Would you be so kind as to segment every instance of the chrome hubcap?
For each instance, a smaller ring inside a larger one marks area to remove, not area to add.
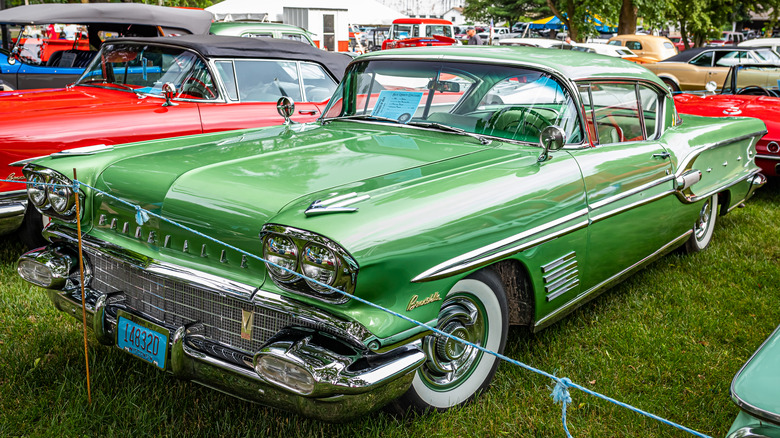
[[[709,225],[710,219],[712,212],[712,205],[710,200],[707,200],[703,206],[698,219],[695,224],[694,229],[696,239],[700,241],[705,237]]]
[[[421,377],[426,384],[437,389],[445,389],[457,385],[470,375],[482,352],[474,347],[466,345],[448,337],[437,335],[432,335],[425,338],[423,346],[428,359],[425,365],[421,369]],[[443,332],[476,345],[484,346],[487,336],[487,329],[484,309],[479,306],[471,297],[463,295],[456,295],[449,298],[443,303],[437,328]]]

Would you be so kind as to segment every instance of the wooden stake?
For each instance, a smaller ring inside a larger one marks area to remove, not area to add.
[[[82,237],[80,215],[80,202],[78,190],[75,190],[75,198],[76,216],[78,240],[78,248],[79,266],[80,282],[83,324],[83,333],[85,356],[87,383],[88,401],[91,405],[91,396],[90,377],[88,353],[88,342],[87,333],[86,310],[85,291],[84,278],[84,268],[82,248]],[[73,168],[74,181],[78,181],[76,168]]]

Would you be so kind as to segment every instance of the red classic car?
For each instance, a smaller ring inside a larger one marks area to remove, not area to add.
[[[23,180],[21,169],[11,163],[57,152],[86,153],[93,149],[123,143],[160,138],[281,124],[285,120],[277,113],[276,104],[280,97],[288,96],[296,102],[294,122],[308,122],[316,119],[341,78],[351,56],[323,51],[306,44],[286,40],[199,35],[177,37],[123,38],[107,41],[76,84],[61,89],[29,90],[0,93],[0,145],[0,180]],[[0,234],[10,233],[22,226],[21,237],[29,244],[39,237],[41,219],[33,209],[26,209],[26,187],[20,183],[0,182]]]
[[[755,162],[767,176],[780,177],[780,64],[739,64],[731,67],[719,94],[679,94],[675,96],[677,110],[682,113],[709,116],[745,116],[759,118],[765,122],[768,132],[757,144]],[[714,90],[717,86],[713,83],[708,87]],[[744,160],[751,160],[748,155]]]
[[[448,20],[428,18],[401,18],[393,21],[390,31],[389,38],[382,43],[382,50],[396,48],[426,46],[441,46],[456,45],[460,43],[454,38],[455,35],[452,23]]]
[[[129,3],[101,3],[53,4],[49,3],[20,6],[0,11],[0,31],[2,35],[0,47],[0,77],[6,89],[25,89],[63,87],[77,80],[105,40],[118,37],[150,37],[208,33],[213,16],[208,11]]]

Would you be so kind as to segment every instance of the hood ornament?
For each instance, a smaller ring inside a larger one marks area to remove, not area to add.
[[[742,112],[740,108],[736,106],[732,106],[723,110],[723,114],[732,116],[741,114]]]
[[[307,217],[331,213],[348,212],[356,212],[359,208],[346,206],[365,200],[370,199],[370,195],[365,195],[359,196],[354,192],[324,200],[315,200],[307,209],[304,213]]]

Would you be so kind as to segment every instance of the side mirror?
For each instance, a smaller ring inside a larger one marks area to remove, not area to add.
[[[15,46],[11,51],[7,61],[9,65],[13,65],[17,62],[19,55],[19,47]]]
[[[710,81],[706,83],[705,88],[707,92],[714,93],[717,88],[717,83],[714,81]]]
[[[174,84],[170,82],[165,82],[162,87],[162,92],[164,97],[167,101],[161,106],[165,107],[170,106],[177,106],[178,104],[170,101],[176,96],[176,88]]]
[[[563,146],[565,142],[565,133],[560,127],[552,125],[543,129],[540,135],[540,146],[544,149],[537,161],[542,162],[549,160],[549,152],[560,150]]]
[[[291,122],[290,117],[294,114],[295,106],[294,102],[291,98],[287,96],[282,96],[277,102],[277,110],[280,115],[285,119],[285,125],[289,125]]]

